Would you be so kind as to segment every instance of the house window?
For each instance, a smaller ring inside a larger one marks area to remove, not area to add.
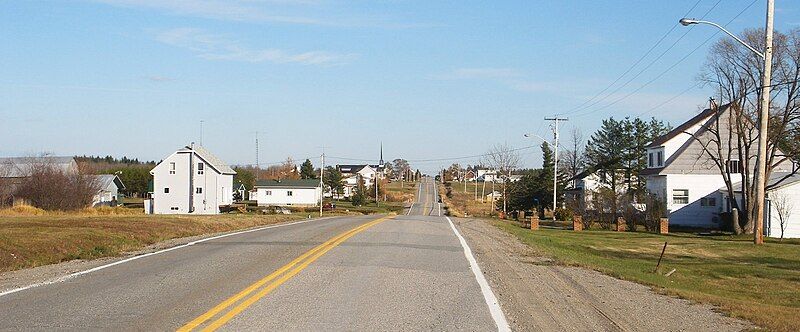
[[[171,206],[170,210],[176,211],[180,209],[177,207],[172,207]]]
[[[287,196],[293,196],[293,192],[291,191],[287,191]]]
[[[664,151],[658,151],[657,154],[657,163],[659,167],[662,167],[664,165],[663,152]]]
[[[204,173],[204,163],[198,163],[197,166],[197,174],[199,175],[203,175]]]
[[[673,189],[672,193],[673,199],[673,204],[688,204],[689,202],[689,190],[687,189]]]
[[[705,197],[701,198],[701,206],[708,207],[715,207],[716,205],[716,198],[714,197]]]
[[[648,156],[648,167],[654,167],[654,153],[649,153]]]
[[[265,196],[270,196],[272,195],[272,191],[271,190],[267,190],[266,192],[265,190]]]
[[[727,172],[731,174],[742,173],[742,171],[741,164],[739,160],[728,160],[726,164],[726,172]]]
[[[202,194],[202,192],[203,192],[201,187],[197,187],[195,193],[198,194]]]
[[[176,163],[174,162],[170,162],[169,174],[176,174]]]
[[[164,188],[164,193],[167,194],[169,193],[169,188],[167,187]]]

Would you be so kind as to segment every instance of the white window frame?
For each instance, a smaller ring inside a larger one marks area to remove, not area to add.
[[[664,151],[662,150],[660,150],[656,152],[657,161],[658,167],[663,167],[664,165]]]
[[[689,189],[672,189],[672,203],[675,204],[680,204],[682,205],[689,204]],[[684,200],[685,198],[685,202],[683,202]]]
[[[742,170],[741,161],[737,159],[728,159],[725,165],[726,171],[730,174],[741,174]],[[737,167],[736,166],[734,170],[733,168],[735,167],[730,167],[734,164],[732,163],[735,162]]]
[[[715,207],[717,206],[716,201],[716,197],[705,197],[701,198],[701,206],[706,207]]]
[[[204,173],[204,163],[200,162],[197,165],[197,174],[199,175],[203,175]]]
[[[174,162],[170,162],[169,165],[170,169],[169,170],[169,174],[176,174],[176,163]]]
[[[195,190],[195,194],[202,194],[203,192],[203,188],[201,187],[196,187]]]
[[[293,191],[291,190],[289,190],[285,193],[287,193],[287,196],[289,196],[293,197]]]

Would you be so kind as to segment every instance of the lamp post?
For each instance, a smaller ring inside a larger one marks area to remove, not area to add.
[[[713,22],[683,18],[678,22],[685,26],[696,24],[706,24],[716,27],[753,52],[763,59],[764,65],[761,80],[761,85],[759,123],[759,130],[757,164],[757,168],[755,176],[756,186],[756,194],[754,234],[754,244],[763,244],[763,228],[765,211],[766,183],[766,168],[769,113],[773,39],[774,13],[774,0],[767,0],[767,6],[765,36],[765,53],[760,52],[721,26]]]

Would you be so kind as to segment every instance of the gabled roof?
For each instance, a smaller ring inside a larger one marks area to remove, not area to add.
[[[51,165],[64,172],[77,171],[77,164],[73,157],[57,156],[47,156],[43,157],[22,157],[0,158],[0,177],[13,178],[24,177],[28,175],[33,165],[41,163],[45,163]]]
[[[281,180],[261,180],[256,182],[255,187],[260,188],[318,188],[320,185],[320,179],[283,179]]]
[[[104,174],[100,175],[94,175],[95,180],[100,189],[104,189],[109,187],[113,182],[117,187],[119,189],[124,189],[125,187],[121,180],[117,175],[111,174]]]
[[[649,148],[656,147],[663,145],[667,142],[673,138],[686,131],[692,127],[704,121],[715,114],[716,110],[709,108],[704,110],[698,114],[687,121],[683,123],[666,134],[656,138],[650,144],[645,147]],[[730,105],[731,104],[727,104],[719,107],[719,111],[722,112],[727,111]]]
[[[212,168],[221,174],[231,175],[235,175],[236,173],[232,168],[223,162],[223,161],[201,146],[196,144],[193,144],[177,150],[174,154],[181,153],[194,153],[203,160]],[[154,169],[162,165],[160,163],[154,167]]]
[[[772,173],[765,186],[770,187],[767,191],[769,191],[784,187],[795,184],[800,182],[800,174],[793,174],[785,172],[780,173]],[[737,183],[733,184],[733,188],[734,192],[740,192],[742,187],[742,181]],[[718,190],[727,191],[727,188],[723,186],[723,187]]]

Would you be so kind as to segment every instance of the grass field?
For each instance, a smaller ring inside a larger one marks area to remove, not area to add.
[[[76,259],[90,259],[119,255],[125,252],[136,250],[161,241],[175,238],[230,231],[292,220],[303,219],[306,215],[259,215],[241,214],[206,216],[179,216],[134,214],[130,215],[118,214],[105,215],[84,212],[71,214],[65,213],[50,213],[42,215],[23,215],[10,213],[0,214],[0,272],[51,264]]]
[[[563,264],[587,267],[623,279],[650,285],[660,292],[700,302],[714,304],[732,316],[746,319],[770,330],[787,331],[797,330],[800,325],[800,241],[795,240],[779,242],[770,239],[764,246],[753,246],[751,236],[725,236],[703,237],[685,233],[679,233],[664,236],[646,233],[620,233],[608,231],[594,231],[574,232],[569,230],[541,229],[533,232],[509,222],[491,221],[499,227],[513,234],[542,254],[553,258]],[[659,273],[653,273],[665,240],[668,244]],[[675,268],[675,273],[668,277],[663,274]]]
[[[396,181],[387,184],[386,188],[386,192],[387,200],[391,202],[399,202],[408,203],[413,202],[417,188],[417,183],[413,182],[403,182]]]
[[[377,206],[374,201],[369,201],[367,205],[361,206],[353,206],[351,202],[343,200],[339,201],[333,201],[336,205],[336,210],[331,212],[346,212],[344,211],[355,212],[365,214],[379,214],[394,213],[401,214],[404,208],[404,203],[400,202],[387,202],[381,201]]]
[[[438,186],[441,197],[452,215],[462,217],[466,214],[470,216],[488,216],[493,215],[492,204],[490,200],[485,198],[482,194],[484,191],[483,183],[467,183],[465,192],[463,183],[451,182],[451,197],[446,196],[446,186]],[[485,190],[487,194],[491,192],[492,184],[487,182]],[[495,189],[500,191],[502,186],[501,184],[495,184]],[[476,198],[476,188],[477,190],[477,201]]]

